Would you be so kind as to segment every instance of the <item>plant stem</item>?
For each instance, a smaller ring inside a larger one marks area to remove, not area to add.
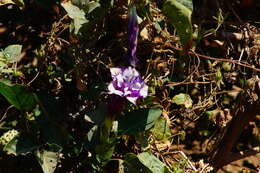
[[[229,155],[232,154],[231,151],[236,142],[244,129],[248,124],[251,121],[256,117],[256,115],[260,113],[260,106],[258,102],[254,102],[251,104],[246,104],[244,111],[240,111],[236,116],[232,118],[232,120],[227,128],[227,130],[224,136],[221,140],[217,148],[213,153],[211,159],[211,163],[214,168],[216,172],[221,168],[226,165],[230,163],[231,162],[227,162],[227,158],[229,158]]]

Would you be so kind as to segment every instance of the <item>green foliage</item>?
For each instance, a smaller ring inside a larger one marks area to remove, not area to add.
[[[107,105],[103,104],[100,104],[97,109],[89,111],[90,112],[86,112],[86,114],[84,118],[86,121],[94,123],[98,125],[100,125],[104,122],[106,114],[107,114]]]
[[[194,163],[193,159],[209,160],[207,151],[214,151],[215,145],[230,121],[246,104],[259,101],[257,89],[260,83],[258,71],[260,65],[258,55],[254,30],[246,25],[249,35],[245,31],[246,41],[242,36],[237,38],[241,32],[241,22],[236,26],[237,17],[232,19],[233,12],[229,14],[223,7],[207,9],[207,5],[215,1],[171,0],[162,1],[158,0],[123,1],[107,0],[71,0],[67,1],[49,0],[0,0],[1,15],[0,20],[0,105],[0,173],[5,165],[17,165],[24,168],[19,172],[42,172],[46,173],[63,172],[117,172],[136,173],[193,172],[208,172],[204,164]],[[128,8],[136,6],[140,32],[138,36],[137,56],[139,60],[137,68],[145,82],[149,87],[149,97],[138,99],[136,104],[129,103],[126,99],[121,97],[117,103],[108,92],[108,85],[111,80],[110,67],[128,67],[127,53]],[[240,139],[237,149],[250,147],[254,145],[252,141],[259,131],[252,120],[245,134],[251,134],[252,138],[243,143],[244,138]],[[189,153],[188,157],[181,153],[183,149]],[[232,37],[223,39],[223,32],[226,38],[232,33]],[[195,38],[196,44],[190,49]],[[34,161],[39,165],[30,165]],[[191,16],[196,18],[193,22]],[[231,17],[232,27],[229,22]]]
[[[156,157],[151,153],[149,152],[144,152],[136,155],[131,153],[130,153],[126,155],[125,161],[130,169],[130,170],[139,172],[150,173],[165,173],[170,172],[164,163],[163,163]]]
[[[215,16],[213,17],[217,22],[218,24],[216,29],[214,30],[217,31],[224,22],[226,18],[227,17],[224,17],[221,9],[220,8],[217,16],[216,18]]]
[[[118,123],[118,132],[121,134],[132,134],[150,129],[154,125],[156,121],[160,116],[162,112],[160,109],[139,109],[141,110],[137,110],[130,112],[123,116],[119,118]]]
[[[27,111],[31,111],[36,105],[38,101],[37,96],[32,92],[31,92],[29,88],[25,86],[17,84],[15,85],[11,85],[6,82],[2,81],[0,81],[0,94],[2,94],[10,104],[14,105],[16,108],[22,111],[24,110]]]
[[[61,4],[64,9],[65,9],[68,14],[69,17],[73,19],[73,23],[71,23],[70,30],[71,32],[74,31],[74,34],[78,34],[79,31],[82,26],[83,25],[88,22],[88,21],[85,16],[85,12],[77,7],[77,6],[74,5],[69,3],[63,3]]]
[[[232,63],[227,62],[223,62],[222,67],[224,70],[228,72],[231,71],[232,67]]]
[[[152,135],[157,139],[155,140],[162,141],[169,139],[172,136],[170,128],[166,120],[165,119],[160,117],[155,123],[154,127],[151,130]]]
[[[173,97],[172,102],[178,105],[183,105],[187,108],[191,108],[192,106],[192,104],[193,102],[188,94],[181,93]]]
[[[17,59],[20,55],[22,50],[22,46],[20,45],[10,45],[4,49],[2,53],[4,57],[2,58],[5,58],[8,63],[13,63],[17,61]]]
[[[145,166],[153,173],[166,173],[167,171],[167,169],[165,165],[157,158],[151,153],[149,152],[144,152],[139,154],[138,153],[137,157],[141,163]]]
[[[90,14],[96,9],[102,6],[100,4],[99,2],[91,1],[79,1],[75,0],[71,2],[73,3],[73,4],[65,2],[66,3],[61,3],[62,6],[66,11],[68,15],[73,21],[70,25],[70,32],[72,32],[75,34],[81,35],[83,33],[81,32],[86,32],[91,25],[94,24],[94,23],[91,24],[91,21],[87,18],[89,17],[91,18]],[[83,30],[85,31],[82,31]]]
[[[69,143],[69,142],[72,138],[68,132],[66,128],[65,128],[60,124],[56,123],[58,122],[50,121],[44,121],[39,124],[40,129],[41,129],[44,141],[45,141],[50,144],[55,144],[59,146],[63,146]]]
[[[192,5],[192,1],[190,0],[166,0],[163,9],[163,11],[170,21],[174,26],[175,27],[180,38],[181,43],[184,45],[185,45],[192,40],[192,33],[193,35],[192,29],[191,16],[193,7]]]
[[[37,143],[36,139],[35,139],[28,135],[24,135],[20,134],[14,138],[9,142],[5,146],[3,150],[7,152],[8,154],[21,155],[21,154],[24,155],[32,152],[40,146]]]
[[[18,59],[21,54],[22,48],[22,46],[20,45],[8,45],[4,50],[0,51],[0,73],[12,73],[16,72],[16,68],[14,65],[12,68],[8,67],[8,65],[13,63],[17,62]]]
[[[183,159],[179,160],[176,164],[172,165],[171,169],[173,172],[174,173],[184,173],[184,170],[188,163],[187,164],[187,159]]]
[[[86,14],[89,14],[94,10],[99,7],[100,7],[100,3],[95,1],[81,0],[72,0],[72,3],[79,7],[79,8],[83,9]]]

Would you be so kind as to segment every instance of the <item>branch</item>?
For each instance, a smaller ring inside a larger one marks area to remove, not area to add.
[[[254,150],[248,150],[238,153],[233,153],[231,152],[228,157],[228,158],[225,159],[225,161],[224,166],[230,164],[232,162],[240,160],[245,158],[248,157],[256,155],[260,153],[260,151]]]
[[[215,171],[216,171],[228,163],[227,159],[229,156],[231,161],[232,160],[230,156],[231,150],[234,145],[238,139],[244,129],[248,124],[251,121],[256,117],[256,115],[260,113],[260,106],[258,102],[255,102],[251,104],[247,103],[244,109],[246,111],[241,111],[235,116],[232,119],[229,126],[228,125],[227,130],[220,142],[217,149],[213,152],[213,154],[211,158],[211,163],[213,166]]]
[[[253,66],[254,65],[249,65],[245,62],[237,60],[228,59],[224,58],[216,58],[200,54],[193,51],[189,51],[186,53],[191,54],[193,54],[199,57],[206,59],[217,61],[228,62],[232,63],[248,68],[258,72],[260,72],[260,69]],[[178,48],[168,43],[167,42],[166,47],[172,48],[179,51],[184,51],[180,48]]]

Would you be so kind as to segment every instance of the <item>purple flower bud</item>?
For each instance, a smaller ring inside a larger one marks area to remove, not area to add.
[[[128,51],[128,56],[130,65],[134,66],[135,68],[138,61],[138,60],[136,56],[137,44],[137,39],[139,30],[137,16],[136,9],[137,8],[134,7],[130,8],[129,12],[128,35],[128,46],[129,44]]]
[[[127,99],[128,100],[134,104],[136,104],[136,100],[139,98],[143,98],[147,96],[148,94],[148,87],[143,80],[140,75],[138,71],[134,68],[129,66],[130,67],[124,68],[110,68],[110,70],[112,78],[112,82],[108,85],[109,94],[114,94],[118,95],[122,97],[126,97]]]

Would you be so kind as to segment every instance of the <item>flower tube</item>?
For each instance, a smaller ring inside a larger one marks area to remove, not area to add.
[[[137,64],[138,60],[136,56],[137,39],[138,35],[138,31],[139,31],[137,19],[136,8],[134,7],[129,10],[128,36],[128,52],[129,64],[132,66],[124,67],[116,67],[110,68],[110,72],[112,77],[112,81],[108,86],[109,94],[113,94],[118,95],[122,97],[124,97],[132,103],[135,104],[138,98],[143,98],[147,97],[148,93],[148,86],[147,86],[137,70],[135,68]]]
[[[130,65],[133,65],[131,66],[136,67],[138,60],[136,56],[137,44],[138,33],[139,31],[138,23],[136,9],[137,8],[133,7],[131,8],[130,8],[129,12],[128,35],[128,56]]]

